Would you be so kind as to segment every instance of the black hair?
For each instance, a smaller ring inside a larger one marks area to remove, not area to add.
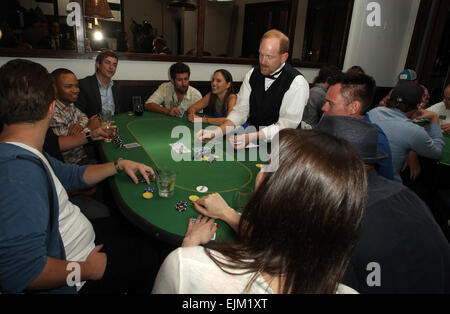
[[[71,70],[64,68],[60,68],[53,70],[51,74],[54,84],[58,80],[59,76],[63,74],[74,74]]]
[[[323,83],[327,83],[330,78],[341,73],[341,70],[335,66],[333,65],[328,65],[321,68],[318,75],[314,80],[313,84]]]
[[[0,68],[0,121],[5,124],[27,123],[31,123],[42,120],[48,112],[50,105],[55,98],[53,85],[53,81],[46,68],[39,64],[28,60],[16,59],[8,62]]]
[[[343,73],[332,77],[329,81],[330,87],[337,84],[342,84],[341,93],[348,104],[356,100],[361,102],[362,106],[361,108],[360,115],[365,115],[370,108],[371,107],[376,90],[376,83],[374,79],[370,76],[364,74],[360,74],[355,72],[349,72],[347,73]]]
[[[188,76],[190,76],[190,67],[185,64],[181,62],[178,62],[172,65],[171,66],[169,70],[170,78],[174,80],[175,80],[177,74],[188,73]]]
[[[97,63],[101,64],[105,58],[110,57],[115,58],[118,62],[118,58],[117,54],[110,50],[106,50],[99,53],[96,58],[96,63]]]
[[[228,112],[228,100],[230,95],[235,93],[234,92],[233,83],[233,79],[231,73],[228,71],[224,69],[219,69],[214,72],[213,76],[218,72],[222,74],[224,78],[227,83],[230,83],[230,87],[228,89],[226,95],[225,93],[224,101],[223,105],[221,114]],[[216,108],[215,107],[218,96],[210,92],[210,98],[208,106],[208,114],[213,115]]]

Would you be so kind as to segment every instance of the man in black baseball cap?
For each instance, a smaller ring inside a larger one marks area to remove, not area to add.
[[[439,118],[436,113],[426,110],[417,109],[417,106],[420,101],[422,93],[422,88],[413,82],[407,81],[401,81],[395,87],[392,92],[390,100],[388,100],[386,107],[377,107],[368,112],[369,119],[381,128],[388,138],[391,150],[394,173],[394,180],[402,182],[400,172],[410,151],[413,151],[422,156],[433,159],[440,159],[445,144],[439,123]],[[416,124],[412,123],[411,119],[423,119],[431,121],[424,130]]]
[[[374,164],[388,155],[384,152],[377,149],[377,139],[378,133],[376,127],[369,123],[354,118],[342,116],[323,116],[316,129],[346,140],[355,146],[366,165],[368,185],[368,200],[360,235],[342,283],[354,288],[360,293],[440,293],[450,293],[450,248],[449,244],[431,215],[428,207],[413,191],[401,184],[378,175],[374,168]]]
[[[406,82],[413,83],[421,87],[422,91],[421,97],[417,107],[419,109],[424,109],[428,108],[429,104],[430,94],[427,88],[423,85],[419,84],[417,74],[414,70],[410,69],[404,69],[398,76],[398,83],[404,83]],[[392,96],[392,94],[393,90],[392,90],[380,101],[379,106],[386,106],[387,102]]]

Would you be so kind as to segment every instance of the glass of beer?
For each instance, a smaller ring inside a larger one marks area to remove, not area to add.
[[[111,142],[114,136],[115,130],[115,126],[112,125],[112,113],[110,110],[106,110],[101,112],[99,116],[99,117],[101,124],[102,127],[108,135],[108,136],[104,138],[105,143],[106,142]]]
[[[133,96],[132,99],[133,107],[133,111],[136,116],[140,116],[142,115],[144,111],[144,107],[142,103],[142,100],[140,96]]]

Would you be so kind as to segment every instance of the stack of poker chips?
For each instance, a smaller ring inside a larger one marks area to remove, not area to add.
[[[145,189],[143,195],[142,195],[144,199],[149,199],[153,198],[154,189],[152,187],[148,187],[146,188]],[[144,181],[145,183],[145,180]]]
[[[113,139],[113,141],[116,146],[116,148],[122,148],[124,147],[124,143],[120,136],[119,135],[115,135]]]
[[[185,212],[187,210],[187,206],[188,206],[186,201],[180,201],[176,203],[176,210],[181,213],[181,212]]]
[[[154,193],[154,189],[152,187],[148,187],[146,188],[145,188],[144,192],[147,192]]]
[[[220,157],[215,155],[214,156],[215,150],[214,146],[213,148],[205,146],[204,147],[194,148],[194,160],[199,161],[199,160],[203,160],[208,162],[211,163],[215,161],[215,160]]]

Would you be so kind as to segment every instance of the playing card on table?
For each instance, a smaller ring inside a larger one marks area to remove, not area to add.
[[[125,144],[124,147],[128,149],[139,147],[142,146],[138,143],[128,143],[130,144]]]
[[[181,154],[187,153],[191,153],[190,149],[183,144],[184,143],[176,142],[178,143],[170,144],[169,144],[176,153]]]

